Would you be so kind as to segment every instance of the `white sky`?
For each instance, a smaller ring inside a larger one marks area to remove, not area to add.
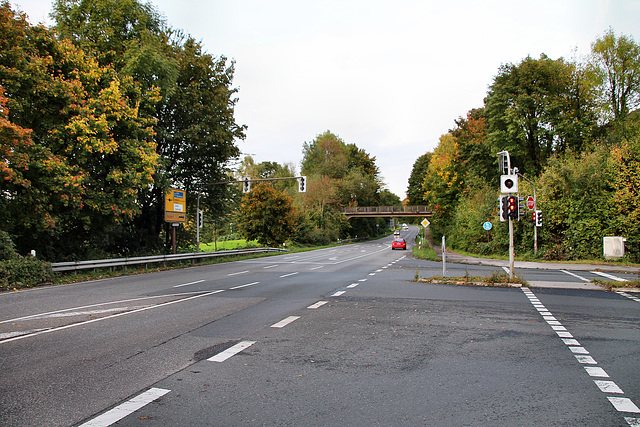
[[[593,41],[609,28],[640,41],[640,0],[386,0],[151,0],[173,28],[183,30],[202,42],[206,52],[236,60],[234,86],[239,88],[236,121],[248,125],[246,140],[238,143],[242,152],[253,155],[256,161],[293,162],[299,171],[303,144],[328,130],[375,156],[387,188],[404,199],[412,166],[418,157],[436,147],[440,136],[455,126],[454,120],[475,108],[482,107],[489,86],[503,63],[518,63],[528,55],[538,58],[542,52],[554,59],[587,54]],[[10,0],[28,14],[32,23],[49,22],[51,0]]]

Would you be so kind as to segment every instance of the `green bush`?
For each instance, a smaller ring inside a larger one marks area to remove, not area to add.
[[[14,259],[20,257],[16,250],[15,245],[12,240],[8,233],[0,229],[0,260],[5,260]]]
[[[32,287],[37,285],[51,282],[53,275],[50,264],[36,259],[32,257],[19,257],[13,259],[0,261],[0,290],[16,289]]]
[[[7,232],[0,230],[0,290],[17,289],[30,287],[49,282],[52,280],[53,274],[49,263],[38,260],[32,256],[23,257],[16,252],[15,245]]]

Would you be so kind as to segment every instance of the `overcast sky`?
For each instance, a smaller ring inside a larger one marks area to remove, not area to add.
[[[419,0],[268,0],[151,0],[171,27],[183,30],[201,41],[208,53],[236,60],[234,86],[239,88],[236,121],[248,126],[246,140],[238,143],[242,152],[253,156],[256,161],[292,162],[299,172],[303,143],[328,130],[375,156],[387,188],[404,199],[412,166],[418,157],[436,147],[440,136],[455,126],[454,120],[475,108],[482,107],[489,86],[502,64],[519,62],[527,56],[538,58],[543,52],[552,59],[580,57],[589,53],[591,43],[609,28],[640,41],[640,0],[447,0],[441,1]],[[10,0],[29,15],[30,21],[50,23],[51,0]]]

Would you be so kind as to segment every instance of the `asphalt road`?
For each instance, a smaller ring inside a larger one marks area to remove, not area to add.
[[[92,282],[0,294],[0,426],[116,425],[121,426],[353,425],[640,426],[640,300],[633,295],[567,287],[493,288],[416,283],[414,276],[442,275],[442,264],[412,259],[407,251],[391,251],[390,239],[302,253]],[[548,284],[582,283],[597,273],[588,271],[521,269],[527,280]],[[447,264],[447,275],[491,275],[502,267]],[[417,231],[404,232],[410,242]],[[614,273],[632,279],[634,274]]]

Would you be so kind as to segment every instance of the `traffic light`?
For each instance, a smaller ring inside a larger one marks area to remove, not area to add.
[[[537,217],[536,213],[538,212],[534,211],[532,214],[532,222],[533,220],[534,224],[537,224],[536,217]]]
[[[534,216],[535,214],[535,223],[536,227],[541,227],[542,225],[542,211],[540,210],[536,210]]]
[[[515,196],[508,196],[508,202],[507,200],[508,208],[508,217],[511,219],[518,219],[519,212],[518,207],[518,198]]]
[[[500,221],[503,222],[507,220],[508,218],[508,196],[501,196],[503,197],[499,197],[499,211]]]
[[[501,193],[518,193],[518,179],[517,175],[513,174],[511,175],[501,175],[500,183],[501,187]]]
[[[249,177],[245,177],[244,179],[243,177],[243,193],[249,193],[250,191],[251,182]]]
[[[306,176],[302,176],[298,177],[298,182],[299,186],[298,191],[301,192],[306,192]]]
[[[204,223],[203,212],[204,211],[199,210],[198,213],[197,220],[197,224],[198,228],[202,228]]]

